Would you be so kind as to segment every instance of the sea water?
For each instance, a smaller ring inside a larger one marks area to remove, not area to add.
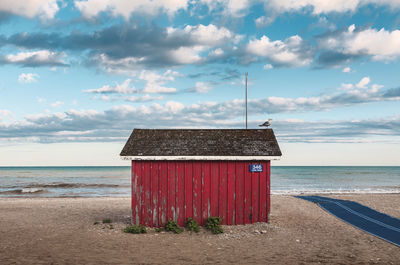
[[[0,167],[0,197],[97,197],[106,196],[119,197],[130,196],[130,167]],[[400,193],[400,167],[322,167],[272,166],[271,171],[271,194],[297,194],[320,193]]]

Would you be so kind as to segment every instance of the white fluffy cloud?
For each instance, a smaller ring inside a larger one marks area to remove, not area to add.
[[[10,110],[0,109],[0,120],[7,119],[5,118],[11,119],[13,115],[13,114]]]
[[[264,70],[269,70],[273,68],[274,67],[270,64],[265,64],[263,67]]]
[[[224,27],[218,27],[212,24],[206,25],[198,24],[200,25],[192,26],[189,25],[183,28],[173,28],[171,27],[167,29],[167,40],[184,39],[188,39],[189,45],[180,47],[176,49],[169,51],[169,56],[174,63],[178,64],[196,64],[204,62],[207,59],[201,55],[202,52],[207,51],[215,47],[229,43],[237,43],[242,39],[242,35],[236,35],[231,31]],[[220,56],[224,53],[220,47],[208,53],[212,56]]]
[[[162,73],[159,73],[155,71],[143,70],[139,73],[137,73],[137,77],[135,80],[127,79],[121,84],[117,83],[114,86],[106,85],[96,89],[87,89],[82,92],[93,94],[99,94],[92,99],[99,99],[105,101],[111,101],[122,100],[130,102],[147,102],[157,100],[162,100],[164,96],[151,96],[148,94],[160,94],[177,93],[177,88],[165,86],[167,83],[174,81],[176,77],[183,76],[176,71],[168,70]],[[144,82],[143,88],[139,89],[134,86],[132,82]],[[130,94],[144,94],[146,95],[134,96],[127,96]]]
[[[342,69],[342,72],[347,73],[351,72],[351,68],[350,67],[346,67]]]
[[[370,78],[368,77],[363,77],[355,86],[358,88],[366,88],[366,87],[370,82]]]
[[[272,23],[274,21],[274,17],[270,17],[262,16],[254,20],[256,27],[261,28],[261,27],[265,27]]]
[[[85,90],[83,91],[87,93],[100,94],[111,94],[115,93],[120,94],[132,94],[138,91],[137,90],[134,86],[131,85],[132,80],[131,79],[127,79],[121,84],[116,83],[114,86],[105,85],[97,89],[91,89]]]
[[[56,0],[25,0],[21,1],[9,0],[0,0],[0,11],[7,12],[26,17],[31,18],[38,16],[42,19],[53,19],[56,13],[58,12],[59,8]]]
[[[225,15],[236,17],[241,17],[245,15],[250,6],[251,5],[249,0],[200,0],[199,2],[208,6],[209,11],[213,12],[214,11],[221,11]]]
[[[354,12],[358,8],[363,5],[372,4],[382,6],[389,6],[393,8],[400,8],[400,1],[396,0],[328,0],[330,1],[324,0],[264,0],[266,7],[274,10],[281,13],[284,12],[292,12],[301,10],[306,8],[310,8],[313,14],[317,14],[335,12]]]
[[[102,12],[108,12],[115,16],[122,16],[128,20],[132,13],[140,14],[142,15],[144,14],[153,16],[157,15],[161,11],[162,11],[172,16],[179,10],[186,10],[188,5],[189,0],[160,0],[156,1],[150,0],[134,0],[136,1],[128,0],[94,0],[80,1],[75,0],[75,5],[86,18],[90,19],[97,16]]]
[[[67,65],[62,59],[66,56],[65,53],[58,53],[47,50],[40,50],[38,51],[24,52],[20,52],[16,54],[11,54],[7,55],[3,58],[0,59],[0,63],[14,64],[18,64],[26,66],[33,66],[31,67],[40,66],[46,66],[63,65]]]
[[[170,81],[174,81],[176,77],[181,75],[178,72],[170,70],[168,70],[162,74],[158,74],[157,72],[153,71],[148,71],[144,70],[139,74],[139,79],[146,81],[145,87],[142,91],[145,93],[155,94],[162,93],[174,93],[178,90],[177,89],[172,87],[168,87],[164,86],[164,84]]]
[[[299,35],[292,36],[283,41],[280,40],[272,41],[265,35],[258,39],[250,40],[245,49],[247,53],[253,55],[258,56],[265,59],[274,65],[283,66],[305,66],[310,64],[313,60],[313,56],[311,52],[309,52],[308,48],[303,39]]]
[[[400,57],[400,30],[387,31],[383,28],[379,30],[370,28],[357,30],[355,25],[350,25],[347,30],[325,36],[320,39],[319,46],[324,49],[337,51],[338,52],[349,55],[362,56],[371,56],[373,60],[388,61],[393,60]]]
[[[28,83],[37,82],[37,77],[38,79],[39,75],[34,73],[23,73],[18,76],[18,82],[23,83]]]
[[[206,25],[199,24],[194,26],[188,25],[183,28],[167,28],[168,38],[172,39],[189,37],[191,41],[197,45],[214,46],[222,44],[227,41],[233,40],[236,38],[240,38],[240,36],[236,36],[233,32],[224,27],[218,27],[212,24]]]
[[[194,87],[193,88],[193,89],[188,90],[189,92],[204,93],[205,93],[211,90],[212,88],[209,83],[205,82],[196,82]]]
[[[133,96],[125,97],[124,100],[130,102],[148,102],[157,100],[161,100],[165,98],[162,96],[152,96],[148,94],[141,96]]]

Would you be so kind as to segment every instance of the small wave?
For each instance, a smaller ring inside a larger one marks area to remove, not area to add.
[[[48,184],[34,184],[26,186],[25,188],[114,188],[121,187],[120,185],[114,184],[94,184],[76,183],[52,183]]]
[[[0,194],[17,195],[34,194],[38,194],[47,193],[48,191],[44,189],[32,188],[22,188],[24,189],[20,189],[8,190],[0,192]]]

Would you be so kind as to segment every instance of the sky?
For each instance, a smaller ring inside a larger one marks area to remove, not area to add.
[[[130,165],[120,159],[119,154],[133,128],[245,128],[244,75],[248,71],[248,98],[249,128],[254,128],[270,118],[283,154],[281,161],[274,161],[272,165],[400,165],[400,0],[394,0],[180,0],[69,0],[30,0],[22,1],[0,0],[0,166],[93,165]]]

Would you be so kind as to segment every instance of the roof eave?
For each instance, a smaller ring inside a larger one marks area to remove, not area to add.
[[[122,161],[123,160],[176,160],[180,161],[185,160],[243,160],[241,161],[247,160],[245,161],[252,160],[256,161],[259,160],[280,160],[281,156],[121,156]]]

